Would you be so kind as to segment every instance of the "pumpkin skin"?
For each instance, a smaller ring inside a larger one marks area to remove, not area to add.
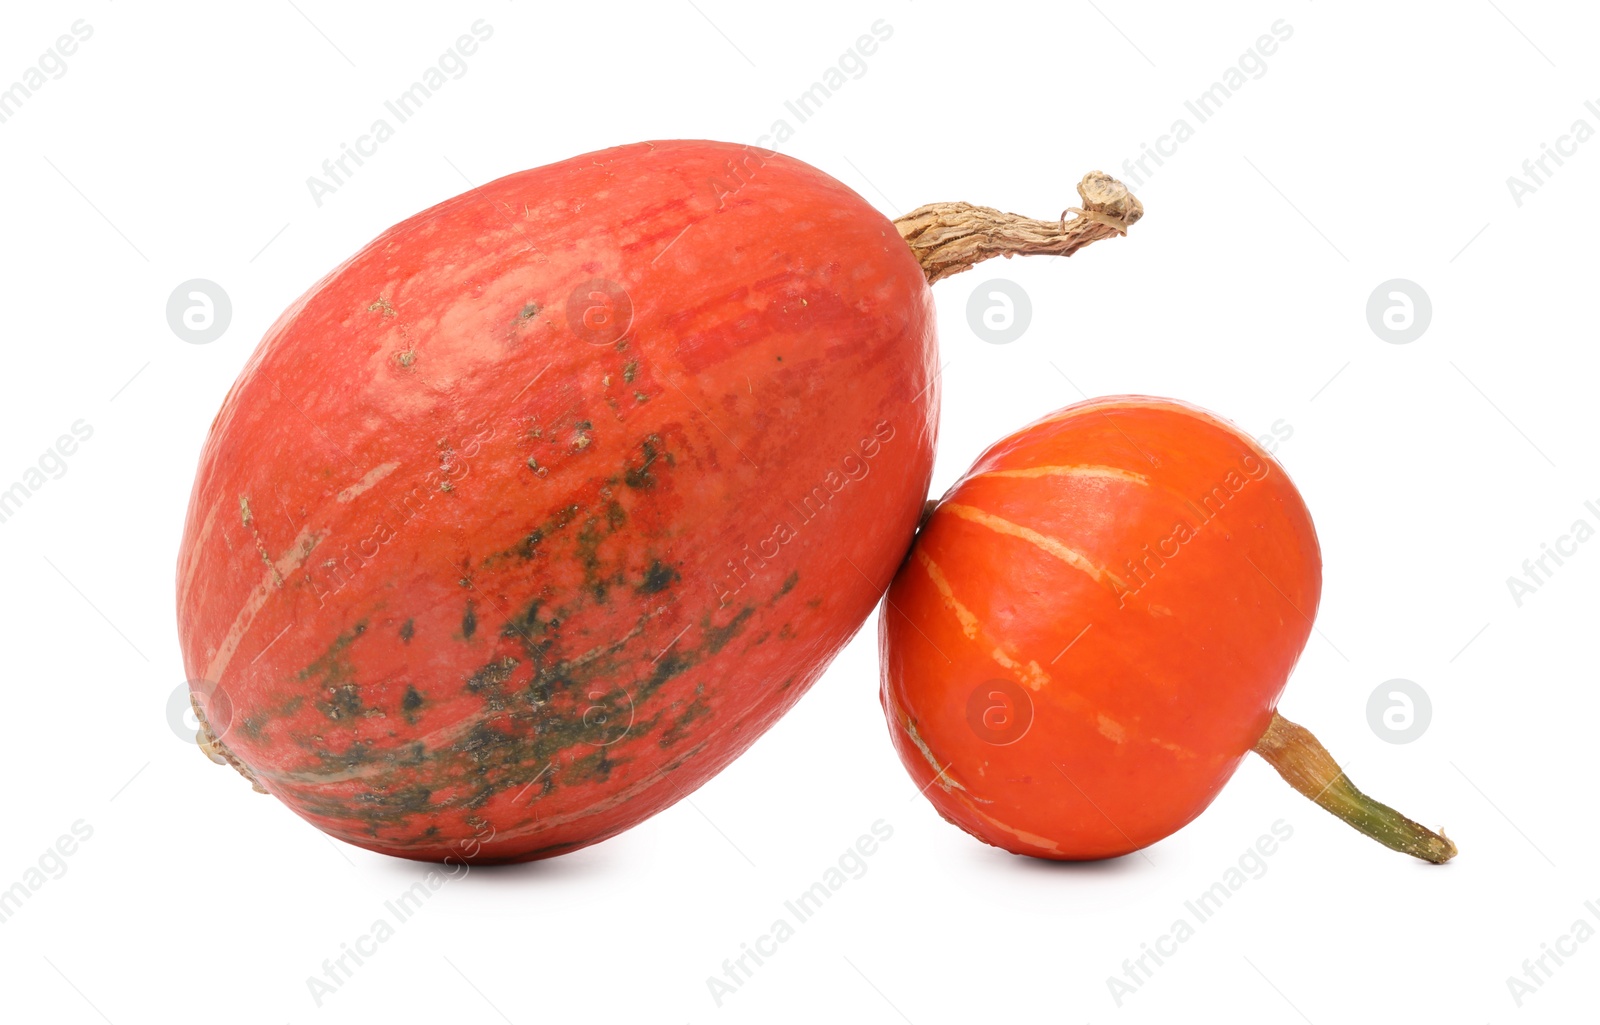
[[[880,625],[883,706],[900,760],[943,817],[980,839],[1015,853],[1063,861],[1108,858],[1138,850],[1178,830],[1206,808],[1264,732],[1311,629],[1322,589],[1320,551],[1308,510],[1283,468],[1234,425],[1184,403],[1122,395],[1080,403],[1044,418],[992,446],[941,500],[890,587]]]
[[[606,839],[676,802],[730,763],[802,695],[867,617],[911,539],[929,485],[938,404],[933,304],[922,269],[891,223],[847,187],[799,160],[716,141],[666,141],[618,147],[508,176],[441,203],[389,229],[304,294],[270,329],[226,399],[203,449],[178,561],[178,624],[192,695],[226,758],[323,832],[374,851],[419,860],[510,861],[549,857]]]

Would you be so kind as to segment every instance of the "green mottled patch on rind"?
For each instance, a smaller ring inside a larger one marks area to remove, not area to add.
[[[540,619],[540,613],[544,603],[542,599],[533,599],[524,611],[508,619],[502,626],[501,638],[519,638],[531,659],[537,656],[536,645],[540,651],[548,647],[550,642],[535,640],[535,634],[543,635],[554,624]]]
[[[471,639],[477,629],[477,619],[473,603],[469,601],[466,606],[462,621],[462,634],[464,639]]]
[[[797,583],[799,579],[799,575],[798,571],[793,571],[786,577],[777,593],[780,596],[788,594]]]
[[[482,567],[488,569],[510,560],[529,561],[536,557],[548,539],[578,521],[584,512],[583,505],[573,503],[558,509],[507,549],[492,554],[482,559]],[[625,460],[620,480],[630,488],[639,489],[653,487],[657,481],[650,468],[662,459],[671,467],[675,461],[671,453],[666,451],[658,434],[650,434],[641,443],[641,458],[637,464]],[[609,531],[613,533],[625,524],[628,511],[618,502],[611,500],[602,507],[600,512]],[[595,548],[601,538],[595,531],[595,513],[583,518],[582,535],[579,539],[581,558],[584,547]],[[588,429],[589,421],[581,421],[576,425],[581,429]]]
[[[369,816],[380,812],[389,816],[399,816],[419,813],[428,810],[433,792],[426,786],[416,785],[386,792],[370,791],[354,795],[356,801],[372,807]]]
[[[609,747],[599,746],[589,755],[575,759],[568,765],[568,771],[576,777],[583,780],[604,782],[608,779],[612,768],[617,764],[609,758]]]
[[[512,675],[519,664],[519,660],[507,655],[480,668],[467,679],[465,688],[474,693],[487,692],[489,706],[493,711],[504,707],[503,702],[497,702],[496,697],[500,688]]]
[[[415,633],[414,619],[408,618],[399,629],[399,636],[403,642],[409,644]]]
[[[656,660],[649,675],[640,685],[640,698],[645,699],[651,696],[670,680],[693,667],[694,663],[689,658],[670,651]]]
[[[630,488],[641,489],[653,487],[657,479],[648,471],[661,455],[661,440],[658,435],[650,434],[641,443],[642,460],[638,466],[627,466],[623,479],[625,484]]]
[[[549,537],[563,530],[577,518],[581,510],[581,506],[575,503],[561,508],[527,533],[523,538],[510,548],[493,554],[482,560],[482,566],[487,569],[513,559],[525,562],[534,558],[543,542]]]
[[[605,574],[599,549],[606,539],[621,529],[627,523],[627,512],[617,500],[611,499],[605,503],[600,514],[587,517],[575,538],[575,554],[583,569],[585,591],[597,604],[606,604],[610,589],[626,582],[625,572],[620,566],[613,572]]]
[[[471,792],[456,802],[478,808],[497,794],[509,792],[531,803],[557,787],[604,781],[627,758],[627,745],[635,739],[654,736],[666,717],[679,740],[690,723],[710,713],[697,686],[697,699],[675,714],[665,709],[643,717],[644,706],[660,688],[721,650],[747,623],[755,608],[746,607],[721,627],[703,620],[699,646],[686,650],[672,649],[655,660],[644,677],[628,685],[618,683],[637,671],[642,658],[624,654],[626,641],[597,656],[569,659],[552,658],[560,635],[558,618],[541,618],[541,607],[535,603],[501,634],[520,636],[534,668],[531,681],[513,690],[522,662],[507,656],[486,664],[470,677],[466,687],[484,701],[487,718],[454,744],[431,752],[428,760],[440,781],[470,781]],[[563,763],[561,754],[586,746],[594,747]],[[617,729],[632,715],[632,723],[618,736]]]
[[[562,638],[563,620],[582,620],[585,607],[604,604],[625,585],[634,594],[666,596],[682,580],[679,568],[646,553],[640,570],[638,548],[616,536],[628,524],[628,509],[602,488],[604,499],[592,505],[568,504],[546,517],[511,547],[480,560],[484,568],[529,561],[560,540],[559,558],[572,558],[584,577],[575,591],[538,593],[498,626],[495,654],[456,684],[482,704],[465,733],[431,747],[419,739],[394,750],[357,740],[344,752],[312,751],[324,774],[346,778],[354,771],[378,784],[389,770],[405,769],[405,788],[378,792],[353,809],[347,797],[319,792],[300,801],[307,812],[341,820],[355,819],[370,834],[401,846],[426,840],[428,826],[411,816],[433,817],[446,808],[477,809],[498,797],[528,808],[555,788],[602,782],[632,760],[633,745],[646,744],[652,752],[666,731],[678,764],[694,750],[681,743],[697,720],[712,714],[702,692],[712,683],[700,682],[691,701],[649,707],[662,687],[717,655],[747,626],[756,609],[745,606],[719,625],[708,612],[699,618],[695,648],[678,644],[661,654],[664,638],[648,628],[665,606],[640,611],[631,629],[612,633],[609,646],[587,635],[569,651]],[[677,462],[656,435],[651,435],[608,483],[638,489],[655,487],[663,469]],[[306,671],[337,677],[351,675],[344,654],[365,623]],[[407,685],[398,709],[413,725],[433,699]],[[462,636],[472,637],[478,625],[463,620]],[[504,653],[508,642],[521,649],[519,658]],[[409,620],[401,628],[403,640],[416,628]]]
[[[675,745],[687,735],[687,727],[699,719],[709,716],[712,711],[709,704],[704,700],[704,683],[696,685],[694,698],[673,718],[667,729],[663,731],[658,742],[658,747],[665,748]]]
[[[754,607],[746,606],[725,625],[721,627],[711,626],[709,613],[704,620],[704,637],[703,646],[713,655],[719,653],[722,649],[743,627],[745,623],[754,613]]]
[[[347,657],[348,648],[366,631],[367,623],[363,619],[348,632],[338,636],[325,653],[298,674],[300,680],[319,679],[321,687],[327,692],[324,699],[316,702],[317,706],[328,718],[336,720],[360,714],[366,710],[362,703],[353,665]]]

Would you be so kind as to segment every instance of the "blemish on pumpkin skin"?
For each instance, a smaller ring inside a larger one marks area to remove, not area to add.
[[[512,675],[520,662],[512,656],[507,655],[484,666],[470,676],[465,683],[467,690],[474,693],[488,689],[496,688],[504,684]]]
[[[578,560],[584,568],[585,588],[597,603],[603,604],[607,601],[610,588],[624,583],[625,577],[621,569],[608,575],[601,575],[599,571],[601,563],[599,548],[607,536],[614,533],[626,523],[626,511],[615,500],[607,502],[604,512],[605,535],[601,533],[601,519],[597,515],[587,518],[576,539]]]
[[[542,309],[541,305],[536,302],[528,302],[522,309],[520,313],[520,319],[524,321],[531,319],[539,314]]]
[[[323,655],[314,661],[298,674],[300,681],[320,677],[326,698],[315,703],[325,716],[336,720],[357,715],[366,710],[361,700],[354,667],[347,656],[348,649],[366,631],[367,623],[362,619],[348,632],[338,636]]]
[[[576,759],[567,766],[567,773],[575,777],[580,781],[593,781],[604,782],[608,780],[611,770],[619,763],[611,759],[609,746],[600,746],[592,754]]]
[[[469,599],[462,620],[462,635],[464,639],[471,640],[477,628],[477,619],[474,605]]]
[[[774,606],[795,587],[799,579],[798,571],[792,571],[784,580],[777,591],[773,593],[766,603],[768,607]],[[763,634],[763,640],[767,634]]]
[[[752,606],[746,606],[725,625],[721,627],[712,627],[709,623],[709,615],[705,617],[702,626],[704,636],[703,645],[712,655],[718,654],[728,642],[743,629],[745,622],[756,612]]]
[[[408,724],[415,726],[419,718],[416,713],[424,706],[425,700],[421,694],[414,686],[408,685],[401,704],[402,711]]]
[[[544,604],[541,599],[533,599],[523,612],[510,618],[503,624],[500,635],[504,639],[520,638],[528,655],[536,664],[540,663],[551,642],[534,642],[531,631],[537,630],[541,635],[550,628],[549,623],[540,620],[539,616]]]
[[[666,589],[673,583],[681,578],[677,570],[664,564],[659,560],[655,560],[647,570],[643,580],[635,590],[640,594],[654,594]]]
[[[540,545],[551,535],[563,530],[575,520],[581,508],[576,503],[561,508],[549,517],[545,522],[534,528],[510,549],[487,556],[482,563],[484,568],[491,568],[501,562],[514,558],[524,562],[532,560],[538,553]]]
[[[687,735],[687,727],[700,719],[708,717],[712,714],[712,709],[704,699],[704,684],[696,685],[694,697],[672,721],[658,742],[658,747],[665,748],[675,745]]]
[[[643,457],[641,464],[636,467],[629,466],[624,474],[623,481],[629,488],[640,489],[653,487],[657,479],[650,474],[650,469],[660,456],[657,447],[661,442],[659,435],[651,434],[640,443]]]
[[[395,791],[383,793],[370,792],[355,794],[355,800],[371,806],[375,809],[390,814],[418,814],[429,809],[433,792],[425,786],[415,786]],[[377,817],[369,811],[368,816]]]
[[[380,311],[384,317],[393,317],[397,315],[396,311],[388,298],[381,295],[365,309],[369,312]]]

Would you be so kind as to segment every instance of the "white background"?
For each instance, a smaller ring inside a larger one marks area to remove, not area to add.
[[[557,4],[8,3],[0,28],[0,89],[83,18],[94,35],[0,127],[0,281],[4,290],[0,487],[10,486],[78,419],[95,433],[0,531],[6,651],[0,889],[15,883],[80,818],[94,833],[0,930],[0,995],[8,1021],[212,1021],[1027,1022],[1592,1021],[1600,991],[1600,941],[1588,941],[1517,1007],[1506,982],[1600,904],[1593,805],[1598,543],[1587,543],[1518,607],[1506,581],[1596,505],[1593,302],[1599,141],[1586,142],[1518,205],[1505,181],[1581,117],[1597,130],[1593,9],[1533,2],[1138,4],[739,3]],[[172,607],[176,551],[199,446],[220,400],[269,322],[310,283],[394,221],[490,178],[618,143],[679,136],[754,142],[782,117],[795,129],[781,149],[832,173],[892,217],[930,200],[964,200],[1054,218],[1086,170],[1115,172],[1184,117],[1195,134],[1136,188],[1149,212],[1128,238],[1099,243],[1072,259],[999,260],[938,284],[945,403],[936,494],[991,440],[1084,395],[1138,391],[1195,401],[1260,434],[1291,426],[1277,453],[1303,491],[1321,532],[1326,578],[1321,617],[1281,707],[1317,731],[1363,788],[1458,839],[1458,861],[1437,869],[1383,850],[1309,805],[1253,758],[1200,820],[1141,854],[1085,867],[1036,863],[987,848],[937,818],[895,760],[878,705],[874,618],[791,715],[694,797],[615,839],[565,858],[450,881],[319,1009],[306,985],[426,869],[333,843],[174,736],[165,703],[182,678]],[[315,204],[305,183],[481,17],[495,34],[338,192]],[[894,836],[720,1008],[706,984],[879,818]],[[1119,1008],[1107,985],[1280,818],[1293,838]],[[198,276],[228,290],[234,320],[218,342],[192,346],[168,330],[164,304],[177,283]],[[1417,342],[1390,345],[1367,326],[1367,296],[1389,278],[1412,279],[1432,297],[1433,322]],[[993,276],[1022,284],[1034,318],[1020,341],[987,345],[967,325],[968,295]],[[1389,744],[1367,724],[1368,695],[1390,678],[1415,680],[1432,699],[1432,724],[1415,743]],[[881,17],[894,35],[803,125],[784,109]],[[1294,33],[1205,124],[1185,109],[1281,18]]]

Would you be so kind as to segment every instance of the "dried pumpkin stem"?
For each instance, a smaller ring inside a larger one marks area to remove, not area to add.
[[[1124,235],[1129,227],[1143,216],[1143,206],[1120,181],[1096,170],[1085,176],[1077,187],[1083,206],[1064,211],[1058,220],[1040,220],[961,202],[928,204],[895,220],[895,225],[920,262],[930,284],[996,256],[1047,254],[1069,256],[1092,241]]]
[[[1308,730],[1274,712],[1273,720],[1254,748],[1293,788],[1365,835],[1390,848],[1438,865],[1457,855],[1456,845],[1441,832],[1434,832],[1362,793],[1352,784],[1330,754]]]

